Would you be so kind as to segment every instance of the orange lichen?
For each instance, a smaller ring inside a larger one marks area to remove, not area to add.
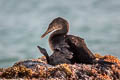
[[[109,55],[107,55],[103,57],[104,60],[110,62],[116,63],[120,64],[120,60],[116,57]]]
[[[32,74],[32,71],[29,69],[23,66],[16,66],[8,68],[2,73],[1,77],[10,78],[15,78],[20,77],[18,78],[22,77],[21,78],[25,77],[30,78]]]
[[[101,54],[96,53],[94,54],[96,58],[101,59],[99,58],[103,58],[103,56],[99,55]]]
[[[45,56],[41,56],[43,57],[39,58],[40,60],[46,63],[47,63],[46,57]]]
[[[94,69],[93,69],[90,71],[94,74],[96,74],[98,72]]]
[[[48,77],[47,76],[47,72],[45,67],[44,66],[40,66],[39,71],[39,77],[44,78]]]
[[[2,68],[0,68],[0,72],[3,72],[5,70]]]
[[[110,77],[105,74],[101,75],[103,74],[99,74],[96,78],[95,80],[111,80]]]
[[[113,56],[109,55],[103,56],[98,55],[100,54],[95,54],[96,58],[98,58],[99,61],[100,59],[106,61],[115,63],[116,64],[112,64],[110,65],[109,63],[108,67],[106,63],[106,65],[98,64],[100,63],[96,64],[60,64],[55,66],[51,66],[46,63],[46,59],[43,55],[42,60],[41,58],[37,59],[25,60],[27,62],[25,62],[28,67],[30,65],[26,63],[28,62],[27,61],[31,63],[33,63],[33,65],[28,68],[25,67],[24,62],[25,61],[21,61],[13,65],[13,67],[10,67],[6,69],[0,69],[0,78],[15,79],[20,79],[18,78],[27,79],[34,79],[47,80],[45,79],[50,80],[76,80],[81,79],[81,80],[85,79],[96,80],[113,80],[111,79],[118,80],[116,79],[120,80],[120,60],[117,58]],[[34,63],[35,61],[35,65]],[[38,65],[37,63],[38,61]]]
[[[103,78],[106,80],[110,80],[110,77],[108,75],[104,74],[103,73]]]
[[[64,73],[65,71],[67,75],[71,75],[72,73],[72,72],[68,64],[60,64],[62,65],[58,65],[58,67],[59,69],[64,71]]]
[[[66,73],[68,77],[69,76],[73,73],[72,72],[68,64],[59,64],[61,65],[57,65],[57,66],[52,68],[48,68],[48,73],[50,77],[51,73],[58,71],[62,71]]]

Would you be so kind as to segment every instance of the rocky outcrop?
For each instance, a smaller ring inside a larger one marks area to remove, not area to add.
[[[66,64],[62,64],[54,66],[47,64],[46,58],[44,56],[38,59],[34,59],[22,61],[16,63],[11,67],[5,69],[5,68],[0,69],[0,78],[3,79],[31,79],[52,80],[79,80],[77,79],[86,80],[120,80],[120,60],[117,58],[113,56],[109,55],[103,56],[98,55],[100,54],[95,54],[96,58],[98,59],[102,59],[102,60],[114,63],[115,64],[98,64],[100,63],[94,64]]]

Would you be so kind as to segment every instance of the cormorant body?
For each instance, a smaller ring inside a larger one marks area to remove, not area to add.
[[[50,56],[47,55],[47,59],[49,56],[48,63],[54,65],[62,63],[72,63],[70,64],[79,63],[88,63],[88,64],[92,63],[92,62],[95,58],[95,57],[92,52],[88,49],[84,41],[84,39],[73,35],[69,35],[67,34],[69,30],[69,25],[67,21],[67,20],[64,19],[60,17],[59,17],[55,19],[50,23],[48,28],[46,32],[41,36],[42,38],[46,36],[49,33],[53,31],[55,31],[50,35],[49,39],[49,43],[51,50],[52,48],[53,54]]]

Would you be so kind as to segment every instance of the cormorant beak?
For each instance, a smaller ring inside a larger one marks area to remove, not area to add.
[[[41,37],[42,39],[44,37],[49,33],[55,30],[58,30],[63,29],[61,27],[57,26],[49,25],[48,29],[47,30]]]
[[[43,38],[50,32],[47,31],[40,37]]]
[[[49,27],[45,33],[40,37],[43,38],[46,36],[46,35],[54,30],[54,28]]]

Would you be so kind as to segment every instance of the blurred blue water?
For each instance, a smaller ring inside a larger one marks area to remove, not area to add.
[[[51,21],[58,16],[63,17],[69,21],[70,25],[70,30],[69,34],[71,34],[79,36],[85,39],[88,46],[92,52],[96,53],[100,53],[101,55],[110,54],[111,54],[120,58],[120,2],[119,0],[113,1],[115,0],[78,0],[76,1],[70,0],[22,0],[0,0],[0,67],[6,67],[11,66],[14,62],[25,59],[37,58],[41,56],[41,55],[36,47],[37,45],[41,45],[47,49],[49,53],[52,53],[48,45],[48,36],[43,39],[39,39],[42,34],[46,29]]]

